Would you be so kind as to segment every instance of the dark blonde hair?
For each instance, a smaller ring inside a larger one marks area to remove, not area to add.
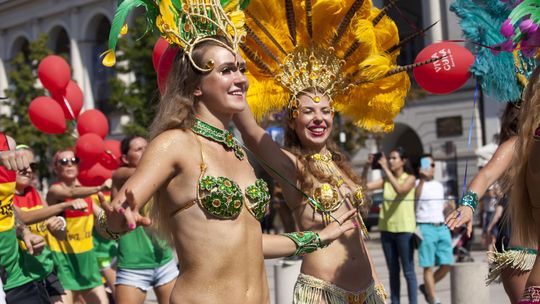
[[[195,109],[199,101],[193,94],[203,79],[209,72],[202,72],[193,67],[190,61],[184,51],[180,49],[177,54],[174,60],[172,68],[166,82],[165,92],[161,98],[156,115],[150,127],[149,139],[152,140],[165,131],[173,129],[187,129],[193,126],[195,115]],[[158,231],[160,236],[172,243],[172,237],[169,223],[170,219],[169,215],[162,206],[160,197],[162,193],[158,189],[149,205],[148,210],[154,226]],[[206,66],[206,62],[203,62],[203,57],[211,46],[223,46],[217,42],[210,40],[206,40],[196,45],[192,51],[192,58],[198,66]],[[213,38],[229,45],[226,39],[220,36],[214,36]]]
[[[512,236],[516,238],[522,244],[526,246],[531,246],[531,244],[537,244],[537,239],[539,231],[538,227],[538,223],[535,223],[531,210],[533,206],[528,190],[527,183],[528,160],[533,140],[533,135],[540,122],[540,65],[533,72],[525,89],[519,120],[518,137],[515,146],[514,156],[510,168],[511,184],[512,184],[510,196],[510,209],[512,232]]]

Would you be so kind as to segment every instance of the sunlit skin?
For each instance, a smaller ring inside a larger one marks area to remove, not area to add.
[[[257,179],[247,158],[240,160],[231,152],[225,152],[222,144],[194,134],[189,130],[174,129],[163,132],[150,142],[135,172],[118,192],[112,203],[114,209],[108,209],[108,224],[113,231],[125,231],[139,225],[150,226],[149,219],[142,217],[138,211],[158,189],[160,193],[158,200],[163,212],[169,219],[169,225],[182,269],[171,295],[171,303],[269,303],[269,297],[263,256],[274,257],[291,255],[296,249],[294,243],[284,236],[272,235],[262,235],[259,222],[245,209],[234,219],[220,220],[210,215],[197,205],[176,213],[180,209],[197,199],[197,184],[201,170],[201,145],[204,152],[204,161],[207,166],[206,175],[226,177],[236,182],[243,191]],[[244,71],[244,60],[220,46],[210,46],[203,55],[203,63],[213,59],[215,68],[205,76],[193,94],[200,101],[194,111],[197,118],[221,129],[226,129],[233,115],[246,108],[246,92],[248,84]],[[323,240],[331,239],[352,228],[350,221],[341,226],[333,225],[327,234],[320,234]]]
[[[361,291],[378,281],[376,274],[359,230],[355,229],[344,234],[327,248],[304,256],[301,272],[332,283],[344,289],[352,291]],[[333,125],[334,111],[327,96],[320,93],[306,93],[298,96],[298,116],[288,124],[298,136],[305,154],[321,153],[328,152],[326,144],[331,133]],[[245,142],[254,153],[263,159],[290,181],[299,183],[298,172],[304,172],[295,156],[291,153],[280,148],[255,121],[250,111],[247,109],[235,117],[235,122],[240,131]],[[286,183],[281,183],[286,202],[293,211],[300,230],[308,230],[319,231],[324,228],[323,220],[320,214],[315,212],[300,193]],[[344,173],[345,184],[339,188],[339,197],[347,201],[331,214],[338,217],[352,209],[351,202],[345,197],[357,187]],[[314,187],[318,186],[321,182],[315,181]],[[281,177],[275,176],[276,180],[280,181]]]

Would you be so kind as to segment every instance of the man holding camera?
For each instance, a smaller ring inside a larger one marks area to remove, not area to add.
[[[427,302],[431,304],[440,303],[436,298],[435,288],[435,284],[443,278],[448,272],[450,268],[449,265],[453,264],[454,260],[453,256],[451,234],[444,222],[444,215],[443,211],[445,206],[444,192],[444,188],[442,184],[434,179],[435,164],[431,155],[423,155],[420,160],[419,180],[417,180],[416,193],[415,191],[417,231],[422,235],[422,241],[419,247],[419,265],[424,268],[424,283],[419,286],[420,291],[424,294]],[[436,271],[432,271],[434,266],[440,266]]]

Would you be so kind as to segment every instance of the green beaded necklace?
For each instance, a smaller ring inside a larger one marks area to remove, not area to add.
[[[234,137],[231,132],[224,130],[220,129],[200,120],[195,117],[195,125],[191,128],[193,132],[204,137],[212,140],[216,142],[220,143],[225,146],[226,150],[233,150],[235,155],[239,160],[243,160],[245,156],[244,151],[236,141]]]

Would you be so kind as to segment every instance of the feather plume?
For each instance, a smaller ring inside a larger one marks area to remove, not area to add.
[[[437,21],[432,24],[426,28],[416,32],[410,35],[403,39],[401,39],[401,41],[385,51],[387,53],[391,53],[399,49],[404,45],[408,43],[417,37],[422,36],[429,30],[439,22],[440,21]]]
[[[503,42],[505,39],[500,32],[500,27],[507,18],[510,13],[510,7],[501,1],[491,0],[456,0],[449,8],[461,19],[459,23],[462,29],[465,38],[481,45],[494,45]],[[505,102],[512,102],[520,99],[522,88],[519,84],[515,71],[514,61],[511,53],[502,52],[497,54],[486,48],[478,47],[471,49],[476,56],[474,64],[470,69],[471,73],[476,77],[485,93],[489,96],[497,100]]]
[[[393,127],[393,120],[403,106],[410,84],[408,73],[387,74],[396,67],[396,52],[390,54],[384,53],[387,49],[399,43],[399,36],[395,23],[372,4],[371,0],[307,0],[302,5],[301,1],[281,1],[251,0],[247,12],[248,39],[241,48],[247,60],[250,89],[248,93],[248,102],[256,118],[260,120],[268,113],[287,106],[292,96],[310,87],[317,86],[327,89],[326,93],[332,98],[332,105],[344,115],[351,118],[357,125],[373,131],[389,132]],[[295,27],[291,30],[292,20]],[[372,22],[377,18],[381,19],[377,22]],[[274,56],[281,61],[276,62]]]
[[[286,18],[289,31],[293,45],[297,46],[296,33],[296,27],[295,14],[293,5],[292,0],[285,0]]]
[[[363,0],[355,0],[352,5],[343,18],[338,27],[336,31],[336,33],[331,43],[331,45],[335,46],[339,41],[344,33],[346,29],[349,25],[353,17],[356,12],[361,6],[363,2]]]
[[[245,29],[247,33],[248,37],[249,37],[255,41],[262,51],[263,51],[277,63],[278,63],[279,65],[280,61],[278,58],[261,40],[251,29],[249,26],[245,25]]]
[[[378,24],[383,17],[387,14],[388,10],[394,6],[396,4],[397,0],[390,0],[381,10],[377,16],[373,19],[373,24],[376,25]]]
[[[253,21],[260,29],[266,36],[283,54],[287,54],[287,53],[283,48],[276,40],[271,34],[264,26],[260,21],[251,14],[250,15],[249,10],[245,10],[247,16],[249,16]]]
[[[306,18],[306,27],[308,34],[309,38],[311,39],[313,36],[312,9],[311,0],[305,0]]]

